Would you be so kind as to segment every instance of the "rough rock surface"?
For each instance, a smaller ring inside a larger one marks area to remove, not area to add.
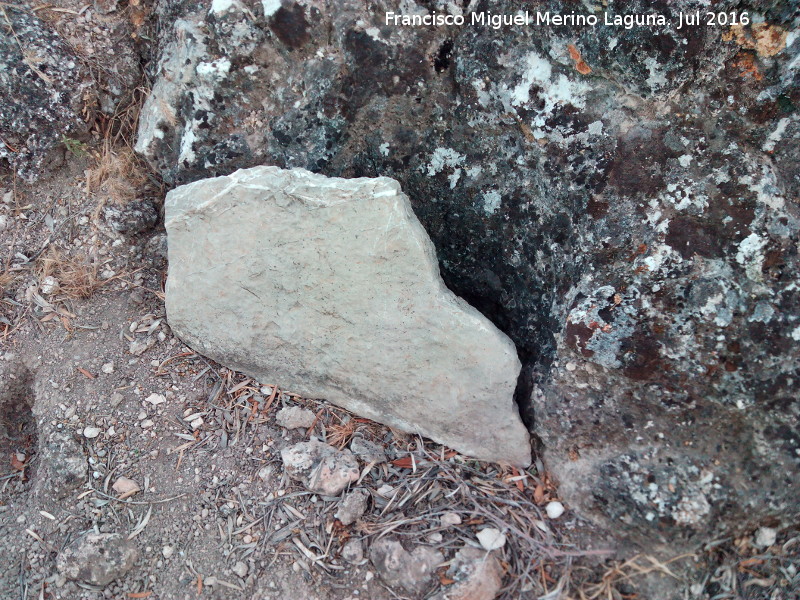
[[[281,450],[281,455],[287,474],[300,482],[311,491],[331,496],[337,495],[351,483],[357,481],[359,476],[358,463],[349,450],[340,451],[330,445],[314,440],[307,442],[302,442]]]
[[[282,427],[289,429],[308,428],[312,427],[316,419],[315,414],[310,410],[295,406],[282,408],[276,413],[276,423]]]
[[[443,587],[431,600],[493,600],[498,594],[502,586],[503,578],[503,568],[494,553],[483,551],[477,548],[465,547],[458,551],[447,573],[447,577],[453,580],[453,583]]]
[[[161,0],[164,28],[176,25],[175,14],[190,24],[207,24],[191,53],[195,70],[164,106],[152,104],[142,115],[142,123],[161,122],[161,133],[145,140],[151,161],[171,181],[184,182],[257,164],[305,168],[336,176],[388,176],[399,180],[435,245],[446,284],[493,320],[516,343],[525,366],[535,429],[543,444],[543,456],[570,506],[647,548],[669,543],[671,552],[775,518],[786,524],[798,516],[797,483],[800,479],[797,379],[799,375],[798,194],[800,190],[800,97],[796,3],[759,0],[714,3],[714,11],[748,11],[752,25],[675,27],[679,14],[696,10],[693,2],[602,2],[609,14],[665,14],[671,23],[662,26],[402,27],[384,25],[385,9],[405,14],[433,10],[434,3],[378,2],[368,12],[360,2],[342,0],[334,11],[290,0],[265,13],[261,4],[230,3],[220,15],[182,0]],[[503,2],[435,3],[437,11],[512,13],[520,9],[585,13],[587,3]],[[177,66],[156,79],[178,81],[185,65],[174,58],[180,49],[170,40],[161,49],[162,59]],[[242,44],[231,43],[232,23]],[[256,19],[242,18],[245,4]]]
[[[68,579],[79,580],[92,585],[105,586],[123,575],[133,567],[138,558],[138,552],[134,543],[115,533],[90,533],[85,536],[63,550],[57,558],[57,569]]]
[[[39,443],[40,464],[45,472],[39,474],[36,493],[39,497],[60,499],[68,495],[88,479],[88,463],[82,449],[71,432],[53,429],[45,433]]]
[[[394,538],[381,538],[373,543],[369,551],[369,559],[383,580],[392,588],[414,594],[421,594],[431,585],[434,569],[443,561],[443,557],[438,551],[426,546],[417,546],[410,553]]]
[[[482,315],[448,290],[441,281],[433,247],[396,182],[385,178],[347,180],[320,176],[301,169],[287,171],[272,167],[259,167],[177,188],[168,194],[165,206],[169,248],[169,273],[166,291],[167,318],[172,329],[191,346],[206,355],[263,380],[271,380],[305,396],[325,398],[362,415],[409,432],[419,432],[474,457],[526,466],[531,461],[528,435],[512,400],[520,366],[513,343]]]
[[[344,525],[349,525],[355,522],[364,514],[367,508],[369,500],[369,493],[363,489],[355,489],[346,495],[342,500],[334,516]]]
[[[86,70],[67,44],[38,17],[24,5],[6,4],[3,8],[3,25],[0,29],[0,89],[4,90],[0,108],[0,158],[19,170],[20,175],[30,178],[37,174],[50,149],[66,135],[85,130],[85,125],[79,117],[83,93],[90,83]]]

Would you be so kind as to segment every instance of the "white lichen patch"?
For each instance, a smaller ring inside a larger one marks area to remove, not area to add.
[[[645,65],[649,71],[649,75],[646,81],[651,90],[655,91],[664,86],[668,83],[665,74],[659,67],[659,61],[655,58],[651,57],[645,60]]]
[[[762,176],[757,182],[751,175],[746,175],[739,178],[739,183],[748,186],[750,190],[757,194],[757,201],[775,210],[783,209],[785,205],[785,200],[779,191],[777,180],[774,172],[766,166],[762,166]]]
[[[211,7],[209,12],[218,15],[228,11],[234,6],[236,0],[213,0]]]
[[[231,65],[231,61],[225,57],[209,62],[202,62],[197,65],[196,70],[198,76],[202,79],[219,81],[225,79],[229,72]]]
[[[761,300],[756,305],[752,313],[748,319],[751,322],[758,322],[767,323],[771,320],[775,313],[775,311],[771,303],[765,300]]]
[[[434,176],[441,172],[446,168],[451,168],[456,169],[465,163],[466,156],[461,154],[450,148],[439,147],[435,149],[427,166],[427,172],[429,176]]]
[[[666,264],[671,260],[678,262],[682,262],[682,259],[680,255],[674,251],[672,247],[666,244],[660,244],[653,249],[653,252],[642,261],[644,265],[648,268],[650,272],[657,272]]]
[[[483,207],[486,214],[491,215],[493,214],[500,208],[502,199],[501,195],[495,190],[491,190],[483,193]]]
[[[698,191],[690,185],[678,186],[680,185],[672,183],[667,185],[667,191],[663,194],[667,200],[674,205],[677,210],[685,211],[689,209],[695,209],[696,212],[703,213],[708,205],[708,197],[703,193]]]
[[[762,147],[763,151],[770,152],[774,151],[776,144],[782,139],[787,127],[791,121],[791,118],[787,117],[779,121],[775,129],[768,137]]]
[[[672,512],[672,516],[677,523],[683,525],[699,525],[710,512],[710,505],[704,494],[699,493],[694,495],[682,497],[675,509]]]
[[[261,3],[265,18],[268,18],[274,15],[281,7],[281,0],[262,0]]]
[[[552,113],[553,109],[558,106],[572,105],[578,108],[585,108],[585,95],[590,89],[588,85],[582,82],[572,80],[562,74],[555,78],[552,77],[552,66],[550,62],[535,52],[529,52],[523,62],[525,68],[520,77],[519,83],[511,90],[504,94],[506,101],[512,108],[522,106],[530,101],[530,88],[534,85],[542,89],[538,93],[538,97],[545,102],[539,116],[533,122],[534,126],[539,127],[543,126],[546,119],[545,115]]]
[[[760,281],[762,277],[762,268],[764,257],[763,249],[766,245],[767,241],[757,234],[753,233],[740,242],[736,256],[736,261],[744,267],[748,278],[754,281]]]

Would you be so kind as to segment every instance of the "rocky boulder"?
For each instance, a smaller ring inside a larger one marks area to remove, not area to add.
[[[3,25],[0,29],[0,89],[4,90],[0,108],[0,160],[17,169],[22,176],[31,179],[37,174],[53,146],[72,135],[85,131],[86,126],[79,116],[83,100],[82,96],[91,83],[88,73],[79,59],[65,42],[26,6],[9,4],[3,7]]]
[[[482,315],[448,290],[440,279],[434,248],[397,183],[387,178],[346,180],[326,177],[298,169],[287,171],[272,167],[259,167],[175,188],[168,194],[165,207],[169,250],[169,274],[166,289],[167,318],[173,330],[197,351],[264,381],[271,381],[308,397],[322,397],[372,419],[409,432],[419,432],[471,456],[523,465],[531,463],[528,435],[512,400],[520,366],[513,343]]]
[[[676,28],[681,16],[697,9],[694,1],[603,3],[597,25],[492,26],[471,21],[474,13],[513,14],[519,10],[586,13],[591,9],[566,2],[435,3],[436,11],[464,14],[467,26],[407,27],[386,24],[386,13],[429,15],[434,3],[387,2],[370,11],[362,2],[343,0],[331,11],[307,2],[258,3],[232,2],[209,12],[183,0],[160,0],[163,27],[199,31],[164,41],[157,80],[178,85],[143,111],[140,148],[169,181],[180,183],[259,164],[305,168],[336,177],[387,176],[399,181],[434,244],[445,282],[513,339],[524,365],[518,399],[542,443],[541,453],[569,505],[609,528],[622,540],[653,550],[666,544],[672,554],[701,541],[768,523],[787,523],[798,517],[797,483],[800,479],[798,377],[800,330],[799,236],[800,140],[797,20],[793,4],[763,0],[717,3],[709,11],[746,13],[748,23]],[[627,27],[602,24],[628,14],[663,15],[663,23]]]

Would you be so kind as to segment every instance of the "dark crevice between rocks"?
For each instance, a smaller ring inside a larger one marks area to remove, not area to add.
[[[533,351],[519,344],[512,335],[510,319],[507,311],[501,303],[482,294],[466,290],[452,281],[444,267],[440,265],[441,273],[447,287],[474,307],[513,341],[518,357],[522,365],[513,397],[523,423],[531,436],[532,450],[534,462],[541,455],[543,447],[542,440],[535,434],[535,413],[532,398],[533,391],[536,383],[545,380],[553,360],[555,343],[543,343],[538,351]],[[543,326],[539,329],[541,339],[552,339],[553,334]]]
[[[10,465],[13,472],[24,471],[24,480],[31,480],[30,466],[37,449],[38,430],[33,411],[34,398],[33,385],[33,374],[24,367],[8,368],[2,373],[4,381],[0,389],[0,460],[5,466]]]

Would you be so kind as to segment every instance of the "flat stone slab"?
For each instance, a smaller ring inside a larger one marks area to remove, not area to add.
[[[521,366],[513,343],[486,318],[446,288],[440,276],[434,248],[397,182],[388,178],[339,179],[316,175],[302,169],[284,170],[274,167],[257,167],[179,187],[168,193],[165,204],[169,259],[166,304],[168,321],[174,332],[195,350],[228,366],[307,397],[324,398],[358,414],[408,432],[420,433],[470,456],[527,467],[531,460],[528,434],[512,399]]]

